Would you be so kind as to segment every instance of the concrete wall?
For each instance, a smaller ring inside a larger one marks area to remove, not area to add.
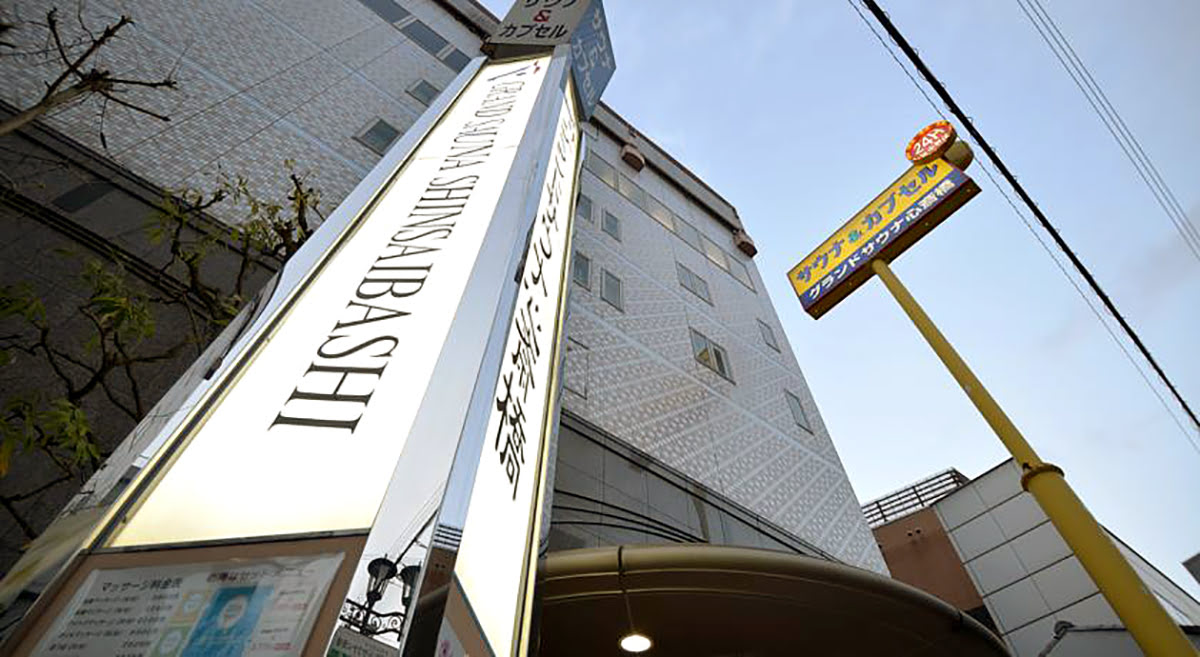
[[[962,610],[972,610],[983,606],[983,601],[957,555],[949,537],[933,509],[926,508],[903,518],[875,528],[874,533],[892,577],[932,594]]]

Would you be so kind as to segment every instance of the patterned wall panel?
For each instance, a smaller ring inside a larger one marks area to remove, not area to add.
[[[748,268],[753,291],[587,171],[582,190],[596,202],[594,221],[578,223],[576,248],[593,259],[591,289],[573,286],[568,333],[574,344],[568,357],[566,406],[582,417],[850,563],[881,571],[886,570],[753,262],[736,251],[729,231],[674,185],[647,169],[637,172],[621,163],[618,143],[591,128],[593,150]],[[136,97],[173,118],[169,124],[119,113],[106,126],[110,157],[160,186],[212,188],[219,172],[247,175],[258,193],[282,199],[288,189],[281,163],[293,158],[332,208],[377,161],[377,156],[353,138],[377,117],[404,131],[424,108],[406,90],[421,79],[443,89],[455,72],[357,0],[179,0],[175,1],[93,0],[82,5],[89,24],[102,26],[124,12],[138,20],[128,37],[104,51],[102,61],[123,74],[156,79],[175,69],[179,91]],[[478,54],[478,38],[434,0],[403,0],[399,4],[465,54]],[[0,97],[18,106],[37,98],[50,67],[20,66],[0,61],[5,80]],[[65,108],[45,120],[52,126],[99,151],[95,102]],[[689,328],[698,330],[727,351],[732,381],[702,366],[693,356]],[[676,263],[681,263],[708,283],[711,305],[678,285]],[[622,311],[600,299],[600,277],[607,269],[623,281]],[[798,427],[784,398],[785,390],[800,399],[812,431]],[[620,241],[598,230],[604,209],[621,220]],[[771,326],[781,350],[765,345],[757,322]],[[35,15],[50,5],[48,1],[19,2],[24,15]],[[218,217],[234,222],[243,214],[230,205]]]

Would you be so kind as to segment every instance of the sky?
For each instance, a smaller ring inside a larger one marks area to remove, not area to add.
[[[906,168],[902,148],[917,130],[939,116],[847,2],[605,0],[618,67],[603,100],[733,203],[760,249],[756,263],[859,499],[865,502],[950,466],[975,477],[1008,457],[1003,447],[877,279],[870,281],[818,322],[804,314],[785,273]],[[984,191],[894,263],[894,270],[1045,460],[1058,465],[1097,519],[1197,598],[1200,588],[1180,563],[1200,550],[1200,437],[1139,357],[1132,363],[977,162],[967,170]],[[1014,0],[979,2],[880,0],[881,4],[1099,281],[1195,410],[1200,410],[1200,260],[1193,256],[1124,155]],[[1200,80],[1193,67],[1200,58],[1200,5],[1190,0],[1044,0],[1044,4],[1197,226],[1200,220]],[[510,0],[484,0],[502,16]]]

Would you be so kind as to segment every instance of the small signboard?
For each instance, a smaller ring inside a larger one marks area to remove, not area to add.
[[[487,40],[491,43],[536,46],[552,46],[568,43],[585,12],[596,1],[582,0],[516,0],[493,35]]]
[[[817,319],[871,277],[870,261],[878,257],[890,262],[980,191],[975,182],[947,160],[939,157],[923,164],[915,164],[789,272],[788,277],[805,310]]]
[[[119,569],[100,569],[91,573],[34,654],[58,657],[86,657],[94,655],[146,655],[156,657],[209,657],[216,655],[255,657],[300,656],[343,554],[336,553],[312,556]]]
[[[399,657],[400,653],[398,647],[387,644],[360,633],[346,626],[339,626],[335,632],[325,657]]]
[[[591,0],[586,14],[571,39],[572,57],[572,74],[579,97],[581,115],[585,120],[590,119],[603,92],[615,71],[616,66],[605,13],[602,0]]]

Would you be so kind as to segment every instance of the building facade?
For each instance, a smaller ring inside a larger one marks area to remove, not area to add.
[[[1139,654],[1131,639],[1125,636],[1118,617],[1036,501],[1020,484],[1021,471],[1011,459],[971,480],[939,475],[864,506],[893,576],[959,606],[992,627],[1017,657],[1037,657],[1069,626],[1116,628],[1134,652],[1098,652],[1094,654]],[[1109,535],[1130,564],[1174,620],[1184,627],[1200,624],[1200,604],[1117,537]],[[1059,650],[1067,654],[1068,646],[1085,643],[1079,634],[1064,642]],[[916,504],[912,490],[925,490],[924,498]]]
[[[754,250],[734,207],[604,105],[584,131],[591,138],[579,196],[563,402],[566,421],[594,428],[750,513],[749,517],[843,562],[883,572],[883,562],[753,261]],[[156,77],[174,71],[179,91],[140,96],[145,105],[172,117],[164,124],[110,107],[101,144],[93,102],[75,105],[44,118],[44,125],[159,188],[211,188],[221,174],[245,175],[261,196],[286,195],[283,161],[294,160],[331,206],[343,197],[473,56],[497,22],[487,10],[467,0],[338,0],[315,2],[242,1],[165,3],[98,1],[82,5],[88,25],[104,25],[125,13],[137,20],[135,32],[101,54],[105,64],[127,76]],[[581,468],[563,448],[560,475],[598,494],[601,501],[660,514],[652,494],[612,485],[602,473]],[[4,101],[17,108],[33,100],[54,66],[21,66],[5,65]],[[563,525],[554,534],[562,544],[590,545],[606,541],[603,526]],[[36,15],[54,3],[33,1],[18,8],[25,15]],[[215,219],[236,222],[237,213],[216,206]],[[85,207],[66,214],[71,220],[96,209]],[[115,485],[124,473],[101,473]],[[712,541],[712,526],[696,535]]]

